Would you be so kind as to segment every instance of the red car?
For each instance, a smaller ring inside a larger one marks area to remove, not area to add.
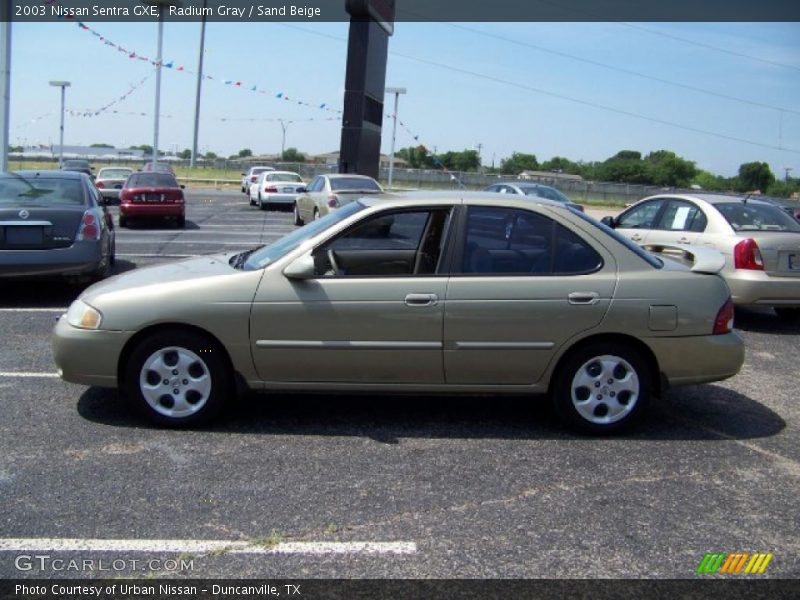
[[[173,219],[179,228],[185,226],[185,200],[183,190],[184,186],[178,184],[174,176],[165,173],[149,172],[138,172],[129,176],[120,193],[120,202],[119,223],[120,227],[126,227],[131,218],[164,218]]]

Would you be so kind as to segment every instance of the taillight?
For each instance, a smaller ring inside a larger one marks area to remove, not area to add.
[[[250,181],[252,182],[256,182],[257,180],[257,176],[251,176]]]
[[[328,198],[328,206],[331,208],[336,208],[339,206],[339,202],[338,197],[334,194],[330,194]]]
[[[273,186],[274,187],[265,187],[264,190],[265,193],[278,193],[278,188]]]
[[[730,296],[719,310],[715,319],[713,330],[713,335],[726,334],[732,332],[734,321],[734,307]]]
[[[95,214],[90,211],[86,211],[83,216],[75,239],[77,241],[98,241],[100,238],[100,227]]]
[[[736,244],[733,251],[734,259],[734,266],[736,269],[759,270],[764,270],[764,265],[762,256],[755,240],[748,238]]]
[[[95,183],[96,188],[100,189],[104,189],[105,188],[105,184],[101,181],[99,181]]]

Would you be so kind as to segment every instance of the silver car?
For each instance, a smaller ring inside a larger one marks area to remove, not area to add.
[[[663,245],[695,245],[711,247],[725,255],[725,265],[721,272],[730,286],[733,302],[737,305],[752,305],[771,306],[780,317],[792,320],[800,320],[800,223],[784,211],[770,203],[751,198],[713,194],[661,194],[641,200],[614,218],[606,217],[603,221],[638,244],[656,249]]]
[[[326,215],[330,212],[347,204],[362,196],[384,192],[379,183],[370,177],[352,174],[327,174],[315,177],[303,192],[297,198],[294,205],[294,223],[298,226]]]
[[[518,181],[511,182],[500,182],[487,187],[484,191],[498,193],[506,193],[530,196],[544,198],[562,203],[576,210],[583,212],[585,207],[575,202],[555,188],[537,183]]]
[[[699,250],[692,268],[654,256],[590,218],[555,203],[494,194],[423,193],[358,199],[269,245],[241,253],[198,257],[180,262],[137,269],[87,289],[57,322],[53,343],[55,362],[62,377],[69,382],[121,388],[148,418],[165,425],[184,426],[212,418],[230,400],[236,382],[253,390],[271,391],[517,394],[527,403],[532,395],[549,393],[564,420],[581,430],[609,434],[631,424],[666,387],[726,379],[740,370],[744,357],[743,341],[732,329],[733,308],[725,281],[714,273],[723,265],[719,252]]]
[[[57,275],[80,280],[109,276],[115,257],[115,234],[112,220],[99,193],[88,176],[81,172],[55,171],[22,171],[14,173],[0,173],[0,277],[36,277]]]
[[[119,200],[120,192],[129,176],[134,172],[132,168],[118,167],[107,167],[101,169],[98,173],[95,179],[95,185],[103,198]]]

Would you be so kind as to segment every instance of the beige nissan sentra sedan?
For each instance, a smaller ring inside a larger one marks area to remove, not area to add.
[[[743,341],[732,329],[733,308],[727,283],[716,273],[725,262],[719,253],[697,248],[689,265],[646,252],[599,222],[554,202],[483,193],[426,193],[374,196],[352,202],[267,246],[239,254],[211,255],[135,270],[89,287],[58,321],[53,342],[55,361],[65,381],[120,388],[152,421],[171,426],[191,425],[217,415],[238,387],[267,391],[375,392],[519,394],[524,397],[549,393],[564,421],[585,432],[612,433],[632,423],[652,398],[670,386],[723,380],[737,373],[744,359]]]

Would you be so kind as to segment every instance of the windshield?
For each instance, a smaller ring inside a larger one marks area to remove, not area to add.
[[[292,173],[271,173],[265,176],[265,180],[272,182],[291,182],[302,183],[302,179],[299,175]]]
[[[523,192],[527,195],[533,195],[560,202],[567,203],[571,203],[570,199],[556,189],[542,186],[533,186],[531,187],[522,187]]]
[[[123,179],[128,177],[133,171],[129,169],[102,169],[96,178],[101,179]]]
[[[382,192],[382,188],[373,180],[369,178],[347,177],[342,177],[340,178],[331,178],[330,181],[331,189],[334,191],[345,191],[349,190]]]
[[[640,257],[653,267],[659,269],[663,267],[663,262],[659,258],[648,252],[632,241],[609,227],[584,213],[569,207],[565,207],[566,210],[570,210],[573,214],[579,217],[588,223],[600,229],[605,233]]]
[[[774,206],[761,204],[731,202],[715,204],[715,208],[722,214],[735,231],[765,231],[800,232],[800,223],[779,208]]]
[[[244,270],[253,270],[265,267],[299,247],[304,242],[365,208],[367,207],[360,202],[352,202],[339,209],[332,211],[327,215],[300,228],[271,244],[258,249],[252,253],[244,264]]]
[[[179,187],[175,178],[169,174],[159,173],[136,173],[138,174],[131,175],[126,183],[126,187],[130,188],[139,187]]]
[[[36,178],[32,182],[21,177],[0,178],[0,205],[13,204],[40,204],[83,205],[85,201],[81,181],[77,179]]]

